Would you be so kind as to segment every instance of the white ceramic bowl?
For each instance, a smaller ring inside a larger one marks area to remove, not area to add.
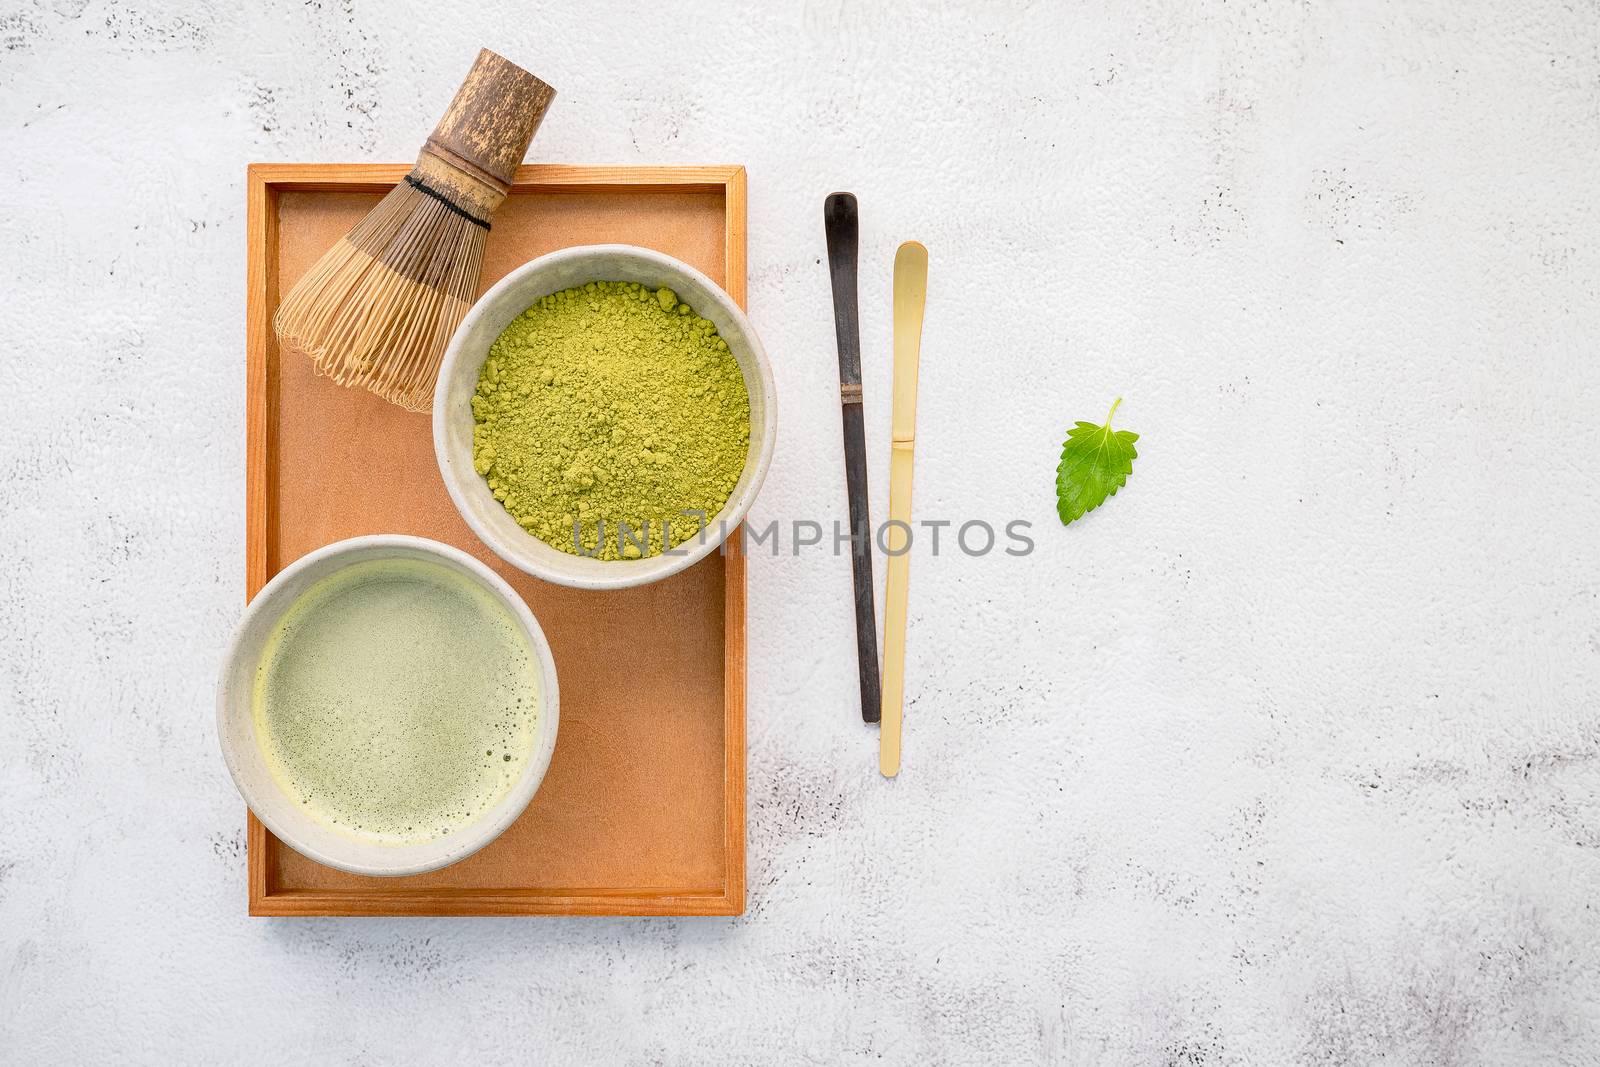
[[[725,292],[701,272],[663,253],[626,245],[596,245],[569,248],[542,256],[512,271],[483,296],[467,314],[447,348],[439,374],[433,405],[434,445],[442,478],[457,508],[478,537],[504,560],[541,579],[576,588],[613,589],[650,583],[685,569],[718,548],[745,517],[770,465],[776,434],[775,386],[765,351],[743,312]],[[510,322],[542,296],[593,281],[623,281],[670,288],[699,315],[711,321],[739,364],[750,396],[751,437],[743,471],[722,511],[712,517],[704,534],[678,547],[679,554],[611,561],[579,556],[552,547],[522,529],[493,495],[484,478],[474,470],[472,396],[491,345]]]
[[[540,785],[553,753],[557,733],[559,696],[553,659],[547,642],[534,616],[514,590],[487,566],[456,548],[426,539],[398,534],[350,538],[311,552],[276,574],[248,605],[227,650],[217,688],[217,730],[225,762],[247,805],[273,834],[300,853],[327,866],[363,875],[402,876],[434,870],[469,856],[493,840],[521,815]],[[438,839],[421,844],[389,845],[358,838],[314,819],[281,788],[271,774],[257,739],[251,706],[253,682],[265,644],[285,611],[314,583],[347,566],[369,559],[421,559],[445,566],[473,581],[502,603],[522,628],[539,665],[542,704],[532,755],[509,793],[479,818]]]

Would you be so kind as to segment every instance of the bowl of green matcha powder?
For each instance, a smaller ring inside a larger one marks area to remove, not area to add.
[[[533,260],[508,274],[476,303],[453,336],[442,363],[433,405],[434,444],[441,475],[457,508],[478,537],[506,561],[541,579],[578,588],[617,588],[653,582],[687,568],[719,548],[744,519],[767,471],[775,442],[775,392],[770,365],[755,332],[737,304],[707,276],[670,256],[630,245],[598,245],[565,249]]]

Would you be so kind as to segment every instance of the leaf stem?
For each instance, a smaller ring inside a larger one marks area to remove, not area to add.
[[[1120,405],[1123,398],[1118,397],[1113,404],[1108,415],[1105,425],[1109,430],[1113,418],[1117,409]]]

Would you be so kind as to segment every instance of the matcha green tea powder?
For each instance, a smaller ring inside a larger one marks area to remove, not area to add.
[[[749,398],[741,370],[712,323],[698,316],[669,289],[653,290],[633,283],[594,282],[542,298],[511,323],[491,346],[473,398],[475,468],[521,527],[557,549],[611,560],[653,555],[697,536],[700,524],[687,511],[713,516],[722,509],[742,473],[750,435]],[[623,522],[633,535],[618,538]],[[670,522],[670,545],[662,543]]]

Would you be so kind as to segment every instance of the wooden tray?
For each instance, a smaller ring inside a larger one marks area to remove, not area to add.
[[[449,501],[435,464],[429,415],[411,413],[315,376],[308,359],[280,355],[269,323],[281,293],[410,169],[405,165],[255,165],[248,170],[248,354],[247,587],[252,597],[280,568],[323,544],[360,534],[398,531],[458,545],[496,568],[525,598],[549,638],[563,695],[558,742],[548,774],[525,814],[498,840],[465,861],[431,874],[395,879],[364,878],[320,866],[283,845],[251,814],[248,833],[249,911],[254,915],[740,914],[745,896],[745,587],[740,532],[729,539],[729,551],[643,589],[589,593],[541,583],[504,564],[475,538]],[[741,167],[670,168],[523,166],[486,242],[483,287],[540,253],[583,243],[624,242],[664,251],[702,270],[745,304],[745,174]]]

